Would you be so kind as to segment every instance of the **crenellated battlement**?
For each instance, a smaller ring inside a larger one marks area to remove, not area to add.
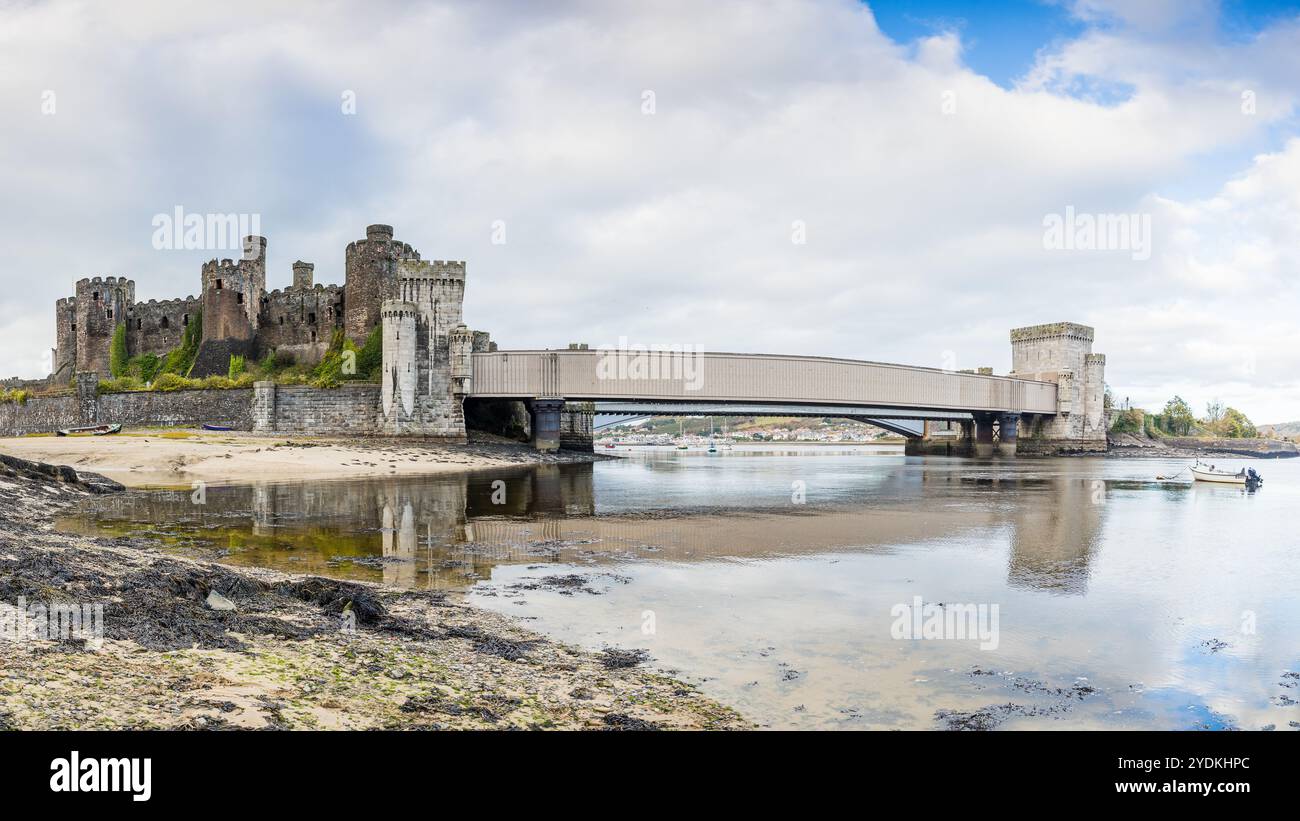
[[[78,288],[86,288],[98,286],[105,287],[134,287],[134,281],[126,277],[110,276],[99,276],[82,278],[75,283]]]
[[[160,300],[152,299],[142,302],[135,303],[134,307],[138,308],[143,307],[155,307],[159,308],[180,307],[185,307],[197,305],[201,302],[199,297],[191,295],[187,297]]]
[[[1072,339],[1090,343],[1094,341],[1095,330],[1088,326],[1071,322],[1060,322],[1030,326],[1014,329],[1010,333],[1010,337],[1013,344],[1020,342],[1062,338]]]
[[[265,293],[263,299],[275,299],[283,297],[300,296],[307,294],[332,294],[343,295],[346,286],[335,284],[324,284],[318,283],[308,288],[300,289],[291,286],[281,289],[276,289]]]
[[[466,277],[466,265],[465,261],[421,260],[400,260],[397,269],[397,275],[399,279],[421,279],[457,281],[463,282]]]
[[[400,300],[386,300],[381,307],[381,316],[386,319],[416,318],[420,312],[418,306],[413,303]]]

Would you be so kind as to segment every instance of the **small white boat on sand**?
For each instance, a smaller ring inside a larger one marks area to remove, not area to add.
[[[1214,465],[1205,465],[1198,461],[1189,469],[1195,480],[1216,483],[1244,485],[1251,484],[1255,485],[1262,484],[1262,477],[1252,468],[1244,468],[1235,473],[1228,470],[1219,469]]]

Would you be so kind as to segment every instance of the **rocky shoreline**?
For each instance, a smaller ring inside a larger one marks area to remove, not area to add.
[[[640,657],[614,651],[594,653],[567,646],[520,628],[514,621],[433,592],[396,591],[368,584],[231,567],[164,554],[148,538],[90,538],[57,532],[51,523],[56,515],[98,493],[123,492],[122,485],[96,475],[0,455],[0,607],[7,630],[0,633],[0,729],[739,729],[753,726],[733,710],[704,697],[692,686],[644,668]],[[102,606],[102,636],[31,638],[11,629],[20,610],[33,604]]]
[[[1169,458],[1226,457],[1269,458],[1295,458],[1300,454],[1295,443],[1280,440],[1260,439],[1207,439],[1192,437],[1172,437],[1156,439],[1130,434],[1112,434],[1108,436],[1108,457]]]

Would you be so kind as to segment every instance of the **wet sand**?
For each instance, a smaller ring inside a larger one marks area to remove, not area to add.
[[[38,462],[70,466],[79,471],[94,471],[131,487],[188,485],[197,481],[210,482],[283,481],[451,473],[523,464],[590,461],[603,457],[581,452],[540,453],[528,445],[497,440],[457,445],[406,439],[361,438],[345,439],[283,434],[221,433],[179,429],[126,430],[117,435],[64,437],[42,436],[0,438],[0,453]]]

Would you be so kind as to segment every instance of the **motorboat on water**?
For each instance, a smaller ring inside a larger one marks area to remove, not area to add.
[[[1262,484],[1262,477],[1252,468],[1244,468],[1237,472],[1221,469],[1212,464],[1208,465],[1204,464],[1198,460],[1190,469],[1194,480],[1214,483],[1244,485],[1257,487]]]

